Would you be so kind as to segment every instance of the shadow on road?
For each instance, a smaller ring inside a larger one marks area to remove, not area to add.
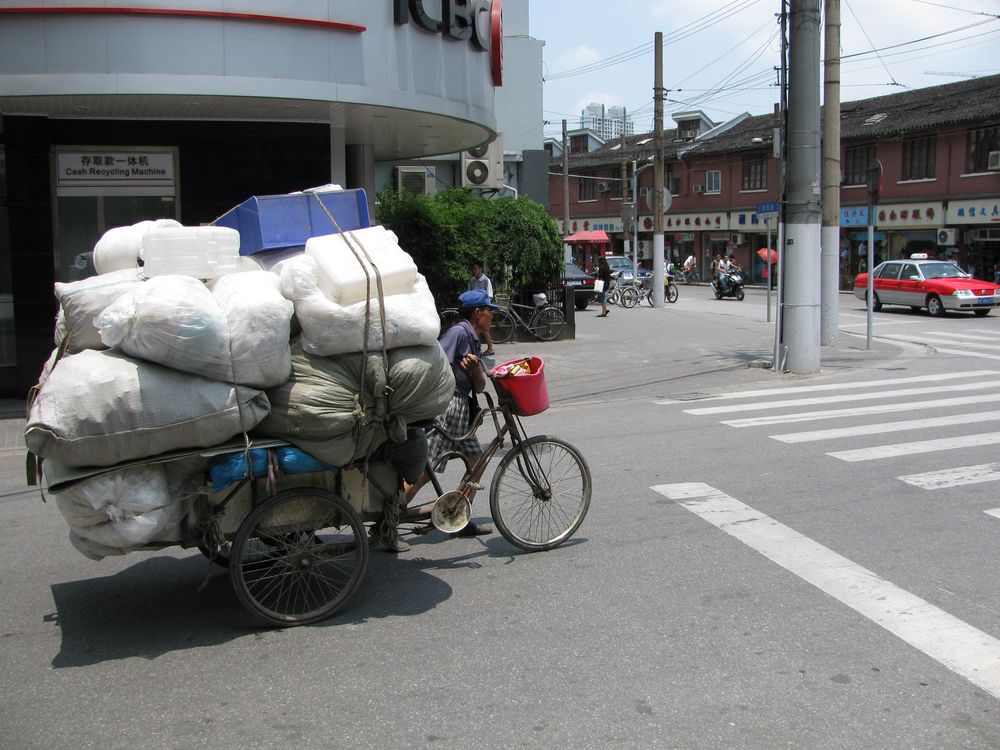
[[[134,657],[153,659],[174,651],[215,646],[265,630],[242,606],[233,592],[228,572],[207,562],[203,556],[195,554],[182,558],[163,555],[148,558],[112,575],[57,584],[50,587],[57,612],[42,618],[62,629],[61,648],[51,662],[53,668],[79,667]],[[416,541],[411,552],[398,557],[373,548],[370,554],[368,568],[358,590],[333,617],[310,627],[334,627],[345,624],[361,624],[371,619],[417,615],[437,607],[452,595],[452,587],[432,572],[481,568],[477,558],[505,558],[508,565],[527,552],[516,549],[497,535],[481,539],[481,546],[472,552],[456,545],[456,556],[436,559],[421,556],[421,546],[450,543],[436,531],[428,539]],[[567,547],[586,541],[578,537],[562,545]]]

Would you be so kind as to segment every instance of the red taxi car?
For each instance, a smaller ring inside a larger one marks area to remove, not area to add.
[[[915,310],[926,308],[931,316],[942,316],[947,311],[971,311],[980,316],[986,316],[993,307],[1000,306],[1000,285],[972,278],[951,261],[927,259],[926,254],[917,254],[908,259],[884,261],[874,268],[872,308],[877,311],[884,305],[899,305],[908,306]],[[866,300],[867,293],[868,273],[863,273],[856,276],[854,284],[854,294],[858,299]]]

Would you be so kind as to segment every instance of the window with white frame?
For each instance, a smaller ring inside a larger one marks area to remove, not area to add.
[[[707,193],[721,193],[721,170],[710,170],[706,172],[705,191]]]

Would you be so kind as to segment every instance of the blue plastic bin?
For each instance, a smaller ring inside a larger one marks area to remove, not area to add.
[[[250,255],[271,250],[302,247],[310,237],[336,233],[337,228],[323,209],[324,205],[343,231],[370,227],[367,198],[363,188],[342,191],[311,194],[253,196],[232,209],[214,222],[215,225],[237,229],[240,234],[240,255]],[[321,207],[317,198],[323,202]]]

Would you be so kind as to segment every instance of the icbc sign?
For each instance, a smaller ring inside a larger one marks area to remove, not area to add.
[[[433,33],[439,33],[451,39],[462,41],[468,40],[478,50],[490,53],[493,84],[502,86],[502,49],[503,45],[501,0],[412,0],[393,0],[395,24],[406,24],[411,20],[423,29]],[[428,7],[433,8],[433,12],[428,12]]]

